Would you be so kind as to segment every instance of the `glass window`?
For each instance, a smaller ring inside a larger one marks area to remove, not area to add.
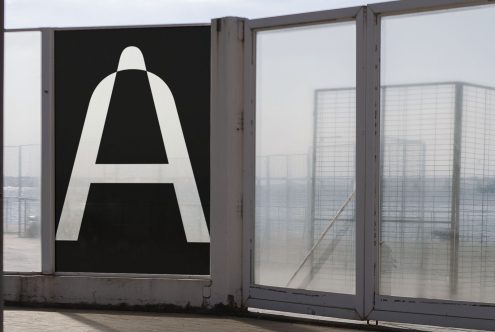
[[[41,246],[40,233],[41,225],[40,212],[41,130],[41,32],[10,32],[5,34],[5,68],[4,91],[4,202],[4,271],[33,272],[41,271]]]
[[[495,5],[471,8],[387,17],[382,19],[381,163],[381,215],[380,294],[398,296],[495,303],[495,62],[495,43],[491,42],[495,28]]]
[[[354,211],[355,171],[355,122],[356,30],[354,22],[323,24],[258,32],[256,43],[256,156],[255,283],[265,285],[351,294],[355,294],[355,215]]]

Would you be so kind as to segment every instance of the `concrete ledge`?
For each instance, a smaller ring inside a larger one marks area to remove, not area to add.
[[[115,277],[71,276],[23,275],[5,275],[3,291],[6,304],[45,306],[52,306],[58,304],[65,304],[82,307],[102,307],[106,306],[137,307],[175,308],[179,309],[200,308],[209,306],[210,287],[211,281],[206,279],[139,278]]]

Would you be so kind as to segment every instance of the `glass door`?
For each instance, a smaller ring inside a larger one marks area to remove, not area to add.
[[[274,309],[286,309],[306,313],[329,314],[352,318],[358,318],[358,291],[357,244],[357,228],[362,226],[356,204],[360,187],[356,180],[357,48],[359,27],[362,23],[362,8],[350,9],[249,21],[246,29],[247,60],[249,64],[247,124],[253,127],[247,134],[248,148],[248,181],[247,196],[251,199],[248,211],[249,292],[248,305]]]
[[[485,1],[433,0],[427,2],[397,1],[331,11],[247,21],[245,28],[245,104],[244,283],[245,304],[252,307],[355,319],[392,321],[494,330],[495,325],[495,56],[493,33],[495,29],[495,5]]]
[[[440,6],[433,2],[426,8],[382,4],[371,9],[375,11],[380,33],[380,155],[378,223],[377,270],[375,305],[375,317],[411,320],[419,318],[429,323],[462,327],[495,328],[495,196],[495,131],[495,45],[492,41],[495,28],[495,5],[476,5],[476,1],[462,3],[458,2]]]

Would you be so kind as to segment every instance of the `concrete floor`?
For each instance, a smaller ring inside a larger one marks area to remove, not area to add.
[[[3,255],[4,253],[4,271],[17,271],[24,272],[41,271],[41,242],[40,238],[23,238],[18,236],[17,234],[5,233],[4,238]]]
[[[283,319],[273,320],[241,317],[205,315],[182,313],[142,313],[137,312],[48,309],[25,309],[8,307],[4,312],[4,331],[9,332],[86,332],[94,331],[119,332],[185,331],[198,332],[229,332],[233,331],[246,332],[336,332],[377,331],[426,332],[463,332],[469,330],[379,322],[381,327],[368,326],[363,322],[335,320],[313,324],[308,323],[283,321]],[[290,317],[305,318],[299,315],[284,313]],[[272,314],[276,312],[264,310],[265,314]]]
[[[225,332],[237,331],[248,332],[337,332],[358,331],[355,329],[351,329],[285,322],[262,319],[220,316],[211,316],[191,314],[161,314],[102,311],[72,310],[38,310],[8,309],[4,313],[4,326],[6,332],[49,332],[86,332],[93,331],[124,332],[178,331]]]

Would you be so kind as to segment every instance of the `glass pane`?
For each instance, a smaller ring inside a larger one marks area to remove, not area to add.
[[[5,34],[4,128],[4,175],[4,267],[4,271],[37,272],[41,271],[40,208],[40,188],[41,156],[40,152],[41,132],[41,32],[12,32]]]
[[[495,62],[495,43],[490,43],[495,29],[495,5],[382,18],[382,80],[381,119],[382,123],[381,188],[380,294],[385,295],[495,303]]]
[[[256,44],[256,189],[255,252],[255,283],[265,285],[351,294],[355,294],[355,221],[354,204],[355,176],[355,101],[356,31],[354,22],[333,24],[324,24],[258,32]]]

